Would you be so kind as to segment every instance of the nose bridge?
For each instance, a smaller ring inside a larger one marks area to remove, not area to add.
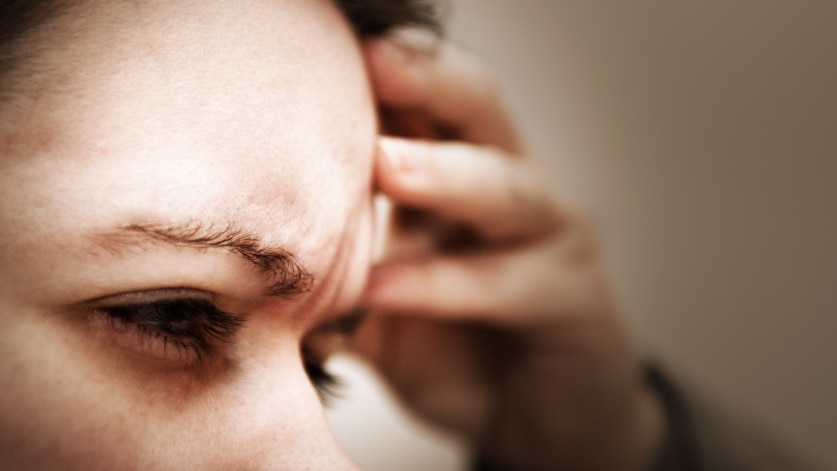
[[[277,433],[305,427],[320,415],[320,407],[305,372],[295,340],[286,335],[282,339],[279,334],[267,341],[263,341],[272,335],[264,328],[250,344],[244,353],[238,367],[234,383],[230,385],[228,402],[247,420],[249,430]]]
[[[241,364],[234,380],[220,402],[227,408],[219,413],[225,417],[220,445],[230,451],[228,458],[221,460],[236,469],[271,470],[323,469],[336,470],[356,470],[337,444],[325,419],[322,405],[304,370],[296,342],[291,339],[274,338],[269,342],[253,342]]]

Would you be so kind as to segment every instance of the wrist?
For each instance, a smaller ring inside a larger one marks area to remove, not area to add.
[[[626,471],[646,471],[652,468],[664,440],[666,432],[666,420],[663,406],[654,390],[647,383],[643,382],[637,394],[634,417],[629,427],[621,452],[617,452],[617,456],[621,455],[621,462],[624,466],[608,468],[609,469],[622,469]]]
[[[655,391],[638,375],[636,382],[629,390],[592,399],[583,395],[571,406],[565,402],[566,409],[554,415],[548,406],[528,409],[529,414],[513,414],[495,423],[488,440],[482,440],[476,470],[483,471],[501,470],[506,471],[566,470],[581,471],[645,471],[651,468],[656,459],[665,436],[666,420],[662,405]],[[544,401],[532,398],[531,404],[547,405]]]

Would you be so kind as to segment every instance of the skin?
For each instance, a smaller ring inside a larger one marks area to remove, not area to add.
[[[595,241],[586,222],[544,176],[549,175],[524,150],[494,85],[473,60],[448,44],[429,49],[409,41],[410,36],[366,44],[372,79],[392,131],[409,138],[385,138],[376,165],[377,187],[400,207],[412,207],[411,219],[396,218],[388,255],[372,272],[364,300],[376,312],[354,339],[354,346],[383,372],[399,395],[418,414],[466,439],[477,452],[501,469],[636,471],[649,469],[662,440],[664,423],[659,401],[643,380],[638,356],[622,324],[617,303],[611,298]]]
[[[198,1],[168,2],[81,2],[43,32],[34,71],[11,103],[3,103],[0,136],[0,332],[0,469],[354,469],[331,438],[316,392],[304,373],[300,349],[304,342],[321,357],[319,336],[328,337],[322,327],[358,302],[369,265],[371,241],[371,173],[376,127],[373,105],[359,45],[335,7],[329,1],[254,1],[238,3]],[[193,357],[110,325],[88,300],[168,288],[183,288],[209,296],[222,310],[247,316],[234,338],[197,365]],[[102,236],[126,225],[196,226],[205,228],[240,227],[258,236],[262,247],[279,248],[294,253],[315,280],[309,292],[294,296],[269,296],[264,289],[275,280],[228,250],[179,247],[149,241],[126,247],[102,242]]]
[[[303,361],[322,361],[337,344],[331,324],[361,300],[374,311],[351,345],[384,373],[408,406],[435,423],[461,435],[490,460],[514,469],[641,470],[649,464],[663,432],[657,401],[643,384],[635,353],[608,293],[593,239],[583,220],[558,196],[523,149],[491,83],[473,62],[450,49],[422,50],[397,42],[371,42],[362,49],[330,1],[297,0],[236,3],[188,0],[177,2],[82,2],[40,34],[36,57],[13,100],[0,106],[0,383],[0,469],[353,469],[331,437],[317,395],[304,372]],[[231,341],[217,345],[201,359],[124,328],[116,328],[102,315],[102,305],[163,290],[186,290],[246,319]],[[197,248],[123,234],[132,225],[214,233],[232,226],[258,237],[257,248],[292,252],[314,279],[309,291],[289,297],[265,292],[278,279],[226,248]],[[387,257],[368,275],[372,241],[371,192],[374,167],[375,186],[398,205],[422,209],[424,216],[410,225],[395,224]],[[369,78],[385,111],[384,128],[412,139],[378,138]]]

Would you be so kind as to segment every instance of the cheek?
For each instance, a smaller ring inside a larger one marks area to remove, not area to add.
[[[135,366],[111,351],[97,350],[95,339],[80,339],[58,322],[41,321],[47,318],[37,313],[13,312],[21,321],[13,324],[8,305],[3,307],[4,324],[12,324],[0,334],[0,383],[4,392],[0,397],[0,469],[27,468],[101,467],[114,469],[133,462],[140,468],[195,469],[224,469],[297,468],[299,463],[322,463],[315,469],[343,469],[349,466],[332,440],[319,403],[301,367],[295,339],[276,339],[277,349],[263,351],[222,374],[198,377],[193,374],[137,373]]]

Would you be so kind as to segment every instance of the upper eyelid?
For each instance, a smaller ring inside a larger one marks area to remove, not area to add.
[[[208,301],[214,303],[214,294],[205,291],[192,288],[162,288],[147,290],[133,291],[104,296],[81,302],[79,305],[84,307],[91,306],[102,308],[146,304],[158,302],[171,301],[187,299]]]

